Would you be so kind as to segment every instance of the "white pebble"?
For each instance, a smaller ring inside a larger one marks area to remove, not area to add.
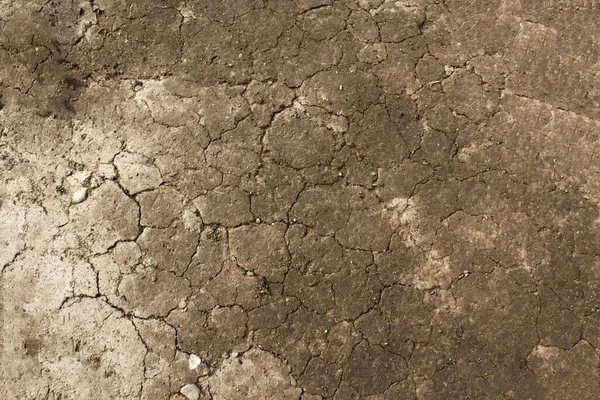
[[[87,199],[88,193],[88,188],[84,187],[83,187],[74,192],[72,196],[71,203],[73,204],[77,204],[82,202]]]
[[[194,384],[187,384],[180,389],[180,393],[188,399],[191,400],[199,400],[200,396],[200,389]]]
[[[191,370],[195,369],[202,363],[202,359],[198,356],[194,354],[190,354],[189,361],[189,369]]]

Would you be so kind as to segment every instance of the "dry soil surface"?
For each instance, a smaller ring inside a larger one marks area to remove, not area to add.
[[[600,392],[600,54],[598,1],[468,0],[0,0],[0,201],[1,337],[0,390],[4,399],[290,400],[517,399],[597,399]]]

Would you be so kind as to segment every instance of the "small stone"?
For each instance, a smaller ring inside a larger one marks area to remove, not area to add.
[[[200,389],[194,384],[187,384],[180,389],[180,393],[188,399],[191,400],[198,400],[200,397]]]
[[[202,359],[198,356],[194,354],[190,354],[189,359],[189,369],[192,370],[196,369],[202,362]]]
[[[82,202],[86,200],[88,195],[88,188],[84,187],[83,187],[74,192],[72,196],[71,203],[73,204],[77,204]]]
[[[179,308],[181,309],[185,309],[187,305],[186,301],[185,300],[181,300],[178,305]]]
[[[90,180],[90,187],[94,189],[99,187],[101,185],[102,181],[97,177],[92,177]]]
[[[258,217],[255,221],[257,223],[261,223],[261,221]]]

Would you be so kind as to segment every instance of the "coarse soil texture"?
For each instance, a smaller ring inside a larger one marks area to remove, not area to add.
[[[597,399],[600,392],[600,193],[600,1],[585,0],[1,0],[0,17],[0,397],[9,400],[294,400]]]

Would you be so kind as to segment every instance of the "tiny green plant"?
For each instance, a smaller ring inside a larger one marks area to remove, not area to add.
[[[259,289],[259,294],[262,295],[270,295],[270,281],[263,277],[260,282]]]

